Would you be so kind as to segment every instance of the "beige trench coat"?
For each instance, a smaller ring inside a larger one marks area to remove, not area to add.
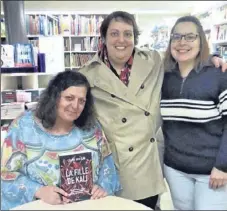
[[[158,152],[158,143],[164,140],[158,140],[157,135],[160,131],[161,122],[160,107],[160,95],[164,72],[162,62],[159,54],[155,51],[141,51],[136,49],[128,87],[125,86],[104,63],[102,63],[97,54],[80,70],[88,79],[92,88],[92,93],[94,97],[95,105],[97,112],[98,118],[103,128],[113,153],[116,165],[119,171],[121,183],[123,188],[119,196],[134,200],[138,200],[159,194],[165,191],[165,187],[160,164]]]

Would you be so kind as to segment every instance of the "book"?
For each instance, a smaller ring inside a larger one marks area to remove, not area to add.
[[[24,44],[16,43],[18,44],[14,44],[14,49],[15,49],[14,53],[15,63],[15,67],[33,67],[34,65],[34,59],[33,46],[30,44]]]
[[[5,44],[1,45],[1,67],[14,67],[14,46],[12,45]]]
[[[73,202],[81,201],[85,200],[90,199],[93,185],[92,161],[92,153],[90,152],[85,151],[81,152],[75,152],[59,154],[60,174],[60,188],[67,192],[69,194],[68,198]]]

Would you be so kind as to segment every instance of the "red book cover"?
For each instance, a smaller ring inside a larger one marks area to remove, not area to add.
[[[68,153],[61,154],[59,155],[60,169],[60,183],[61,181],[60,188],[61,188],[69,194],[69,199],[73,202],[85,200],[90,199],[93,185],[92,163],[92,153],[90,152],[73,152],[71,153],[66,154]]]

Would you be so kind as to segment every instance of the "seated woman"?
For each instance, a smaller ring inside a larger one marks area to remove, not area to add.
[[[36,199],[40,199],[50,204],[58,204],[70,202],[65,191],[59,188],[60,179],[59,160],[58,155],[63,152],[82,151],[88,151],[92,152],[93,164],[93,179],[94,185],[91,194],[91,199],[96,199],[104,197],[108,195],[113,195],[121,189],[117,172],[106,138],[100,126],[95,119],[95,113],[93,107],[93,100],[90,90],[90,86],[85,76],[77,72],[66,71],[60,73],[51,80],[47,88],[42,94],[36,109],[26,112],[15,121],[11,126],[2,147],[1,174],[1,197],[2,201],[1,206],[1,210],[7,210],[32,201]]]

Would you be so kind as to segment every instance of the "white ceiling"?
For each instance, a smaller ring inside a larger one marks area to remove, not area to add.
[[[102,12],[108,13],[117,10],[135,11],[143,13],[164,14],[187,14],[201,11],[202,10],[206,10],[210,8],[214,5],[220,4],[227,1],[48,1],[25,1],[25,10],[28,11],[69,11]],[[3,8],[1,5],[1,9]],[[2,0],[1,3],[2,5]]]

